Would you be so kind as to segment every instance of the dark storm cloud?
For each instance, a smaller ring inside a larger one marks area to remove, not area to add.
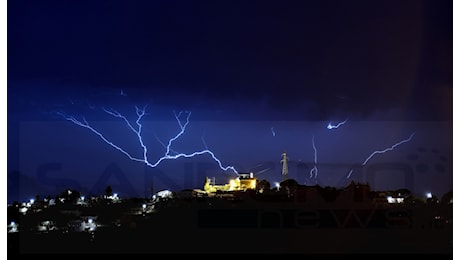
[[[52,92],[55,88],[86,89],[82,92],[99,93],[101,87],[125,90],[133,100],[150,100],[195,108],[208,104],[211,109],[228,109],[235,101],[247,110],[255,105],[279,114],[288,114],[297,119],[323,119],[339,113],[354,114],[364,117],[389,107],[415,112],[421,110],[428,119],[450,119],[452,111],[437,108],[450,100],[452,85],[452,2],[435,3],[430,1],[292,1],[285,3],[278,1],[81,1],[77,2],[57,1],[15,1],[8,4],[8,79],[43,82],[43,91]],[[418,114],[410,118],[425,119]]]

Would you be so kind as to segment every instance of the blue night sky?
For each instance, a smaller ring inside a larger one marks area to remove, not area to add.
[[[8,201],[26,200],[37,195],[55,195],[68,188],[78,189],[85,194],[100,195],[108,184],[123,197],[147,196],[151,190],[201,188],[205,177],[214,177],[222,184],[235,175],[234,171],[221,169],[232,165],[237,172],[250,172],[273,183],[281,180],[281,153],[286,152],[289,158],[289,176],[302,184],[344,187],[352,180],[370,183],[374,190],[408,188],[418,195],[431,192],[439,197],[453,188],[453,1],[271,1],[38,1],[18,0],[9,2],[7,8],[7,60]],[[179,134],[187,121],[188,110],[191,114],[182,134],[170,144],[169,156],[205,151],[209,152],[189,158],[167,159],[152,167],[167,151],[168,141]],[[81,127],[69,118],[89,125],[92,129]],[[141,124],[141,141],[135,132]],[[341,125],[329,130],[328,123]]]

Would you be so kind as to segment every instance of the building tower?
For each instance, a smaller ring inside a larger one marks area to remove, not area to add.
[[[288,166],[287,161],[288,163],[288,158],[286,152],[283,152],[282,155],[281,164],[282,162],[282,179],[285,180],[287,179],[288,175]]]

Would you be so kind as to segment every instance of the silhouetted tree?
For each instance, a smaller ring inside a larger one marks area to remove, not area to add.
[[[259,181],[258,180],[256,187],[257,190],[268,191],[270,188],[270,182],[264,179]]]
[[[401,188],[403,189],[399,189],[395,191],[394,190],[394,195],[398,197],[401,196],[406,198],[410,196],[412,194],[410,190],[406,188]]]
[[[108,198],[108,196],[112,196],[113,195],[113,191],[111,186],[109,185],[108,185],[105,190],[105,194]]]
[[[453,191],[450,191],[446,193],[442,196],[441,201],[441,203],[445,204],[449,204],[453,198]]]
[[[285,179],[287,180],[283,180],[280,184],[280,188],[285,188],[294,189],[298,186],[298,182],[296,180],[292,179]]]
[[[283,180],[280,184],[280,188],[281,190],[285,190],[287,192],[288,196],[290,196],[294,195],[297,189],[298,183],[296,180],[292,179],[285,179],[287,180]]]
[[[68,189],[64,191],[57,197],[65,200],[62,201],[65,203],[76,203],[80,197],[81,195],[81,193],[80,192],[75,190]]]
[[[431,198],[427,198],[426,201],[426,203],[433,204],[439,203],[439,200],[437,196],[436,195],[432,195],[432,196]]]

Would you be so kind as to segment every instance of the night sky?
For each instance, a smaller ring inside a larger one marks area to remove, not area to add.
[[[439,197],[453,189],[453,1],[392,0],[382,1],[120,1],[71,1],[17,0],[8,2],[7,11],[7,139],[8,202],[59,193],[67,188],[77,189],[88,195],[101,195],[109,184],[121,197],[148,196],[152,190],[202,188],[205,176],[216,177],[216,182],[225,183],[236,174],[231,170],[223,170],[210,153],[174,160],[163,160],[155,167],[128,157],[144,159],[142,144],[147,148],[147,162],[154,164],[165,155],[169,140],[179,134],[190,112],[189,122],[182,133],[170,146],[169,155],[210,150],[224,167],[233,165],[237,172],[250,172],[273,183],[281,180],[281,153],[286,152],[289,158],[289,176],[302,184],[344,187],[351,181],[368,182],[374,190],[408,188],[418,196],[430,192]],[[89,125],[100,135],[69,120],[70,116]],[[142,143],[134,131],[139,129],[137,123],[142,125]],[[146,112],[138,122],[137,108]],[[328,123],[341,125],[328,130]]]

